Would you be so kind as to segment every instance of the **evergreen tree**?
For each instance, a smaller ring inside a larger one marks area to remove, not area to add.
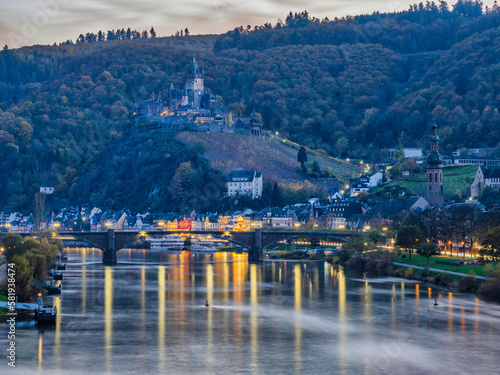
[[[277,207],[282,207],[283,205],[283,198],[280,186],[275,182],[274,182],[271,193],[271,202],[272,206]]]
[[[308,162],[307,161],[307,152],[304,146],[301,146],[298,152],[297,160],[301,165],[303,169],[304,167],[304,163]]]
[[[154,27],[151,27],[150,32],[150,37],[152,38],[156,38],[157,35],[154,29]]]

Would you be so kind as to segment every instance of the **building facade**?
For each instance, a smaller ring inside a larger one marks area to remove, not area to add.
[[[263,186],[262,173],[254,170],[232,170],[229,175],[227,185],[227,195],[230,196],[249,196],[253,199],[260,198],[262,195]]]
[[[475,180],[473,182],[471,186],[471,198],[479,197],[486,186],[488,186],[494,189],[500,189],[500,168],[488,168],[483,165],[479,166],[475,176]]]

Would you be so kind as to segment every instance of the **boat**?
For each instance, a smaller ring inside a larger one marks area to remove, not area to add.
[[[35,310],[35,321],[39,324],[55,324],[57,317],[57,308],[51,303],[45,304],[42,297],[38,297],[37,301],[39,306]]]
[[[175,236],[166,236],[151,238],[151,250],[159,251],[168,250],[182,250],[184,247],[184,239],[179,235]]]
[[[215,246],[213,241],[199,240],[194,240],[192,242],[190,250],[192,251],[199,252],[215,252],[219,251]]]
[[[37,324],[55,324],[57,317],[57,308],[54,306],[52,301],[49,303],[44,303],[44,301],[40,294],[37,300],[37,304],[31,303],[7,302],[0,302],[0,308],[6,308],[11,311],[16,311],[16,315],[17,315],[26,319],[34,319]],[[22,314],[21,311],[24,311],[30,315]]]

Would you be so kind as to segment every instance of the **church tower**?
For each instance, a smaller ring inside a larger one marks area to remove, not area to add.
[[[186,83],[186,89],[188,97],[188,101],[189,105],[193,108],[200,108],[202,98],[204,93],[204,80],[203,75],[204,71],[202,66],[200,67],[196,60],[193,56],[193,61],[189,68]]]
[[[431,206],[436,206],[441,207],[444,203],[442,177],[442,157],[439,153],[439,138],[436,132],[438,128],[434,120],[432,127],[432,133],[430,143],[430,152],[427,159],[427,194],[426,199]]]

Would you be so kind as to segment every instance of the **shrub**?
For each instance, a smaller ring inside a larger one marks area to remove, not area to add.
[[[410,278],[413,274],[413,269],[412,267],[408,267],[405,272],[404,274],[406,278]]]
[[[347,266],[351,268],[364,268],[365,262],[365,260],[359,257],[353,257],[355,258],[350,258],[347,262]]]
[[[394,270],[393,275],[393,276],[403,278],[405,275],[405,270],[401,268],[398,268]]]
[[[500,279],[493,279],[491,280],[486,282],[481,285],[480,284],[479,290],[478,288],[479,293],[492,297],[500,298]]]
[[[448,286],[451,282],[451,278],[449,274],[445,273],[441,273],[435,276],[435,284],[440,285]]]
[[[458,289],[462,292],[467,292],[474,291],[476,287],[476,278],[471,276],[463,276],[458,282]]]

